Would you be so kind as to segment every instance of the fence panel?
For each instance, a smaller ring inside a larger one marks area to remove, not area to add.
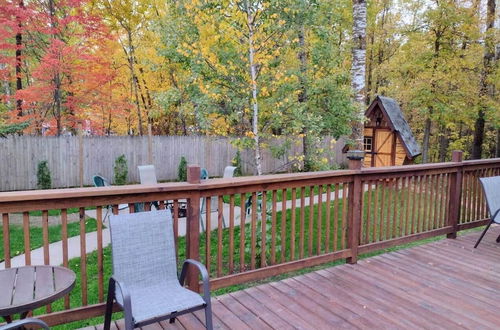
[[[238,150],[231,144],[231,139],[222,137],[192,136],[152,136],[152,155],[148,154],[148,136],[129,136],[95,137],[86,136],[82,137],[83,163],[80,157],[80,141],[78,136],[45,137],[35,136],[10,136],[0,141],[0,191],[28,190],[37,188],[37,166],[40,161],[46,160],[51,172],[53,189],[80,186],[80,171],[83,170],[83,185],[87,186],[92,185],[92,175],[99,174],[111,180],[113,176],[113,167],[116,158],[124,153],[128,163],[128,179],[132,184],[139,181],[137,165],[149,164],[150,155],[156,168],[157,179],[161,181],[169,181],[177,179],[177,168],[182,155],[190,164],[197,164],[207,169],[211,177],[222,176],[224,168],[230,164]],[[302,154],[301,139],[291,143],[288,151],[279,159],[273,157],[268,149],[263,151],[263,173],[285,172],[288,168],[292,157]],[[341,151],[344,144],[343,139],[331,144],[332,138],[325,137],[322,143],[323,153],[331,165],[344,163],[344,156]],[[253,174],[253,150],[245,150],[241,152],[243,172],[247,174]],[[269,143],[275,145],[283,142],[277,140]],[[80,169],[81,161],[84,169]]]

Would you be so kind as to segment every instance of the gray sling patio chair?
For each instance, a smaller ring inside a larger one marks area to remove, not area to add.
[[[124,310],[125,326],[127,330],[168,319],[172,324],[177,316],[205,308],[206,325],[207,329],[212,329],[212,317],[208,271],[200,262],[190,259],[185,260],[179,277],[178,278],[173,230],[173,222],[170,210],[155,211],[116,215],[110,216],[110,226],[113,268],[113,275],[109,280],[104,329],[110,329],[113,302],[116,301]],[[203,298],[199,294],[183,287],[187,269],[189,263],[197,267],[202,276],[203,286]]]
[[[490,221],[479,238],[474,247],[474,248],[478,248],[477,247],[492,224],[495,223],[500,224],[500,176],[493,177],[487,177],[479,179],[481,183],[486,200],[490,217]],[[497,243],[500,243],[500,236],[498,236],[496,240]]]

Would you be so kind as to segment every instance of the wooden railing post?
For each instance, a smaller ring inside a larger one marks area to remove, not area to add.
[[[362,189],[361,176],[356,174],[353,181],[349,183],[348,207],[349,205],[348,214],[348,226],[347,231],[348,247],[350,248],[352,255],[346,259],[346,263],[353,264],[357,263],[358,256],[359,236],[362,218],[362,210],[361,206],[362,194],[363,193]],[[349,159],[349,170],[361,170],[362,164],[362,158],[353,158],[355,157]]]
[[[188,199],[186,226],[186,255],[188,259],[193,259],[199,261],[199,230],[200,208],[200,194],[198,190],[193,190],[190,197]],[[187,282],[189,288],[194,291],[199,292],[199,279],[197,269],[191,264],[188,269]],[[193,184],[200,184],[200,172],[201,170],[199,165],[187,165],[187,182]]]
[[[450,178],[450,196],[448,208],[449,211],[448,216],[448,226],[452,226],[453,230],[451,233],[447,234],[447,238],[451,238],[453,239],[457,237],[457,233],[460,213],[460,208],[462,184],[463,170],[461,164],[457,164],[457,172],[452,174]],[[456,150],[452,152],[452,162],[461,163],[463,159],[463,155],[462,151]]]

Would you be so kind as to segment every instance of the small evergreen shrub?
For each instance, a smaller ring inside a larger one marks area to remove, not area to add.
[[[48,162],[46,161],[41,161],[38,163],[37,174],[37,185],[38,189],[51,189],[52,183],[51,178],[51,174],[48,166]]]
[[[127,183],[128,173],[128,166],[127,161],[124,154],[123,156],[123,154],[116,158],[114,168],[114,184],[117,185],[124,185]]]
[[[183,182],[187,181],[187,162],[184,156],[182,156],[178,167],[178,180],[179,182]]]
[[[235,171],[234,172],[234,176],[237,177],[242,176],[242,161],[240,151],[238,150],[235,156],[232,160],[232,165],[236,167]]]

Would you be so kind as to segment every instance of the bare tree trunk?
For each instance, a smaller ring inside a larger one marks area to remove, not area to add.
[[[22,20],[19,16],[15,18],[18,20],[18,26],[19,30],[16,36],[16,50],[15,54],[16,60],[15,70],[16,72],[16,90],[19,91],[23,89],[22,82],[22,24]],[[16,106],[18,118],[19,117],[23,116],[23,112],[22,107],[23,100],[17,97],[16,102]],[[23,10],[25,9],[23,0],[19,0],[19,9]]]
[[[366,71],[365,67],[366,61],[366,37],[367,15],[367,7],[366,0],[353,0],[353,36],[352,63],[351,72],[352,80],[351,84],[354,94],[354,103],[357,110],[357,117],[352,126],[352,130],[351,139],[354,144],[354,149],[363,150],[364,124],[364,104],[366,97],[365,81]]]
[[[143,136],[143,125],[142,114],[140,106],[139,98],[138,85],[138,80],[137,76],[135,72],[134,64],[135,52],[132,38],[132,34],[130,30],[127,31],[128,41],[128,49],[129,47],[128,53],[129,67],[131,74],[132,85],[134,94],[137,111],[138,121],[138,129],[139,135]]]
[[[439,162],[444,162],[446,161],[446,157],[449,145],[449,130],[445,128],[445,126],[444,125],[440,125],[439,146],[439,152],[438,159],[439,157]]]
[[[251,89],[253,114],[252,121],[252,129],[253,137],[255,145],[255,163],[257,175],[262,175],[261,153],[260,146],[259,132],[258,128],[259,110],[258,97],[257,80],[257,73],[255,59],[254,30],[254,14],[252,15],[249,3],[250,2],[246,1],[247,21],[248,33],[249,61],[251,80]]]
[[[299,50],[298,57],[300,64],[300,75],[299,79],[300,83],[300,92],[298,95],[298,102],[304,106],[306,106],[308,96],[307,93],[307,54],[305,38],[305,26],[302,24],[298,30]],[[303,138],[302,138],[304,161],[304,171],[312,171],[312,161],[310,153],[311,152],[310,139],[308,132],[307,124],[304,124],[302,130]],[[307,113],[307,109],[306,108],[304,112]]]
[[[494,97],[494,89],[488,79],[493,70],[495,58],[495,32],[494,28],[496,5],[495,0],[487,0],[487,9],[485,45],[483,59],[483,69],[481,74],[480,91],[481,102],[476,121],[475,123],[474,136],[471,155],[472,159],[480,159],[482,155],[485,126],[485,99]]]
[[[56,120],[56,135],[60,136],[62,132],[62,120],[61,91],[61,84],[62,86],[60,74],[57,69],[53,77],[54,88],[54,92],[53,96],[54,104],[53,106],[54,116]],[[54,0],[49,0],[48,5],[49,3],[50,23],[52,29],[52,33],[51,37],[56,40],[56,32],[57,24],[55,18],[55,7]]]
[[[431,128],[432,123],[431,119],[432,109],[430,109],[430,112],[425,121],[424,130],[424,134],[422,150],[422,162],[426,164],[429,160],[429,144]]]

